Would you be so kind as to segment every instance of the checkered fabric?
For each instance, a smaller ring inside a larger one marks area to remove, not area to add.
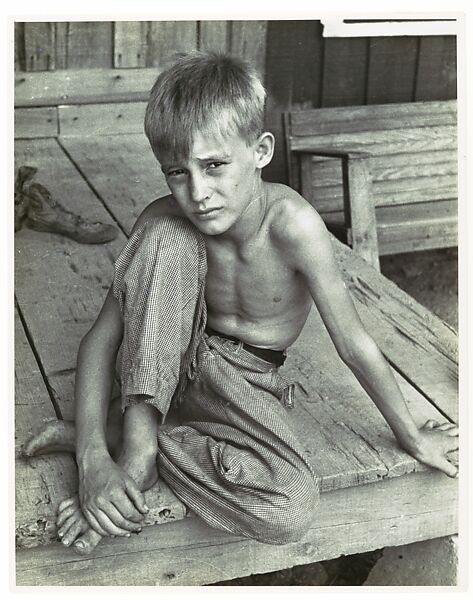
[[[291,415],[284,405],[288,384],[274,365],[248,352],[241,343],[205,333],[206,311],[204,297],[205,273],[205,244],[199,232],[184,219],[163,218],[148,222],[133,234],[117,261],[113,289],[120,303],[124,319],[124,333],[122,363],[122,407],[140,401],[152,403],[164,416],[158,435],[159,450],[158,463],[160,475],[182,501],[211,526],[268,543],[281,544],[300,539],[311,524],[319,496],[318,481],[304,458],[302,448],[291,426]],[[169,409],[171,418],[164,421]]]

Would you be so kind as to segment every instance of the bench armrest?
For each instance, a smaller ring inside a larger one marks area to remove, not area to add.
[[[310,172],[313,155],[329,158],[339,158],[342,162],[342,179],[345,228],[351,232],[351,244],[353,249],[378,270],[380,270],[376,220],[374,202],[372,191],[372,178],[369,166],[370,154],[363,152],[325,148],[304,148],[292,151],[298,158],[300,173],[301,190],[302,196],[307,191],[307,187],[310,183]]]
[[[366,152],[355,151],[340,149],[326,148],[309,147],[305,148],[301,148],[292,150],[292,153],[298,155],[309,155],[327,157],[353,159],[369,159],[371,155]]]

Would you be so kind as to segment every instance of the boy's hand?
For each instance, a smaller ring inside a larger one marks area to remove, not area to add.
[[[417,459],[423,463],[438,469],[450,477],[456,477],[458,473],[458,467],[453,464],[448,460],[447,455],[452,452],[458,449],[458,426],[448,422],[441,424],[434,420],[429,420],[419,430],[419,440],[414,450],[410,449],[409,452]]]
[[[111,535],[124,536],[141,530],[141,523],[143,516],[147,511],[142,494],[133,480],[123,469],[108,456],[102,456],[88,466],[79,469],[79,497],[84,515],[93,529],[103,536]]]

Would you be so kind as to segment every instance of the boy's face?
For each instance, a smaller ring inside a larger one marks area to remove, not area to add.
[[[257,143],[250,146],[236,133],[223,136],[196,133],[191,148],[189,159],[168,163],[165,158],[161,160],[162,170],[172,194],[187,218],[205,235],[219,235],[226,232],[237,223],[255,196],[259,180]]]

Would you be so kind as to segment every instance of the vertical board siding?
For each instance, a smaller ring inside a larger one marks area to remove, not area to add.
[[[72,22],[68,24],[67,39],[67,68],[71,69],[96,67],[101,68],[112,67],[112,23],[108,22]]]
[[[368,64],[368,38],[326,38],[324,52],[324,67],[323,90],[321,107],[361,105],[366,103],[366,83]]]
[[[197,21],[155,21],[150,23],[148,39],[148,53],[147,66],[165,66],[174,59],[175,55],[179,53],[197,49]]]
[[[321,100],[321,83],[323,75],[323,67],[324,47],[325,41],[322,37],[322,27],[320,21],[299,21],[296,42],[294,47],[293,66],[294,75],[292,82],[292,101],[294,105],[303,108],[319,107]]]
[[[258,72],[264,81],[266,49],[267,21],[231,21],[230,45],[229,49],[230,53],[240,57],[251,62]]]
[[[370,39],[368,78],[366,104],[400,103],[412,101],[414,97],[418,45],[416,37],[382,37]]]
[[[68,69],[68,48],[69,28],[70,24],[67,22],[59,22],[55,23],[56,33],[56,69],[59,70]]]
[[[26,70],[25,59],[25,36],[24,31],[25,27],[25,23],[15,23],[14,32],[14,46],[15,68],[15,72],[24,71]]]
[[[457,92],[456,61],[456,38],[452,36],[436,37],[438,36],[427,36],[420,39],[420,45],[415,96],[415,101],[433,100],[444,100],[456,98]]]
[[[114,33],[113,37],[114,55],[113,63],[115,68],[134,68],[146,66],[147,52],[147,36],[149,27],[149,23],[144,21],[134,21],[130,22],[124,21],[119,21],[114,23]]]
[[[46,71],[55,69],[55,58],[56,54],[55,45],[55,23],[24,23],[24,40],[25,66],[27,71]]]
[[[230,29],[231,23],[227,21],[201,21],[199,29],[200,34],[198,42],[200,50],[217,51],[225,52],[230,50]]]

